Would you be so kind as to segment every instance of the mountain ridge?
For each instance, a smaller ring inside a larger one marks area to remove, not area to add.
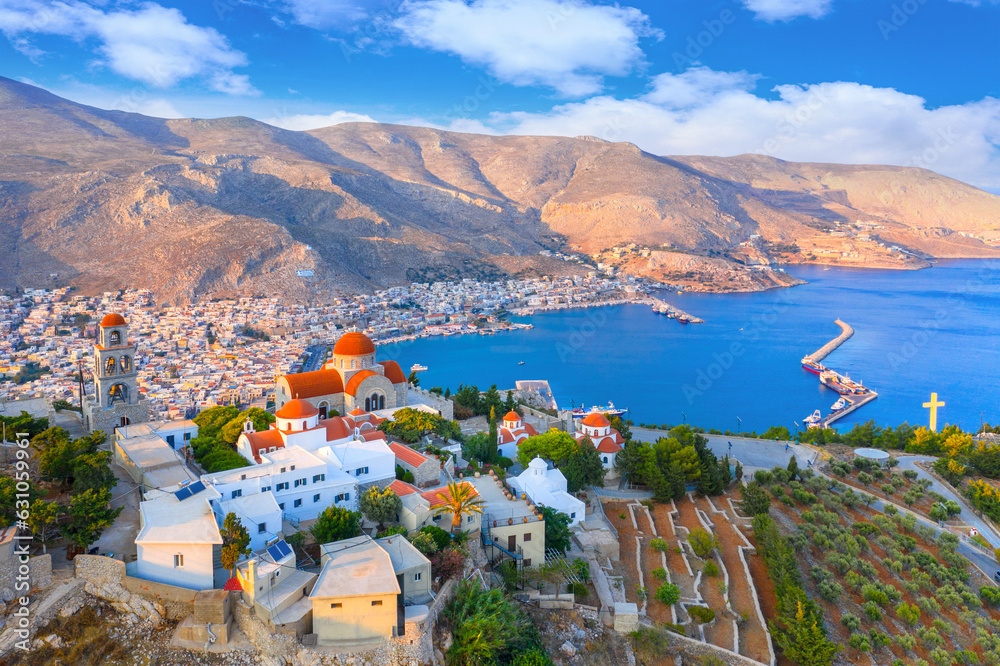
[[[86,291],[130,287],[152,288],[165,301],[181,301],[209,294],[264,292],[305,299],[417,280],[577,272],[583,267],[540,255],[544,249],[599,254],[602,261],[623,271],[709,290],[753,290],[789,284],[782,274],[754,267],[798,260],[905,268],[926,266],[926,257],[1000,257],[1000,197],[926,170],[902,167],[787,162],[766,156],[656,156],[631,144],[587,138],[477,135],[398,125],[348,123],[299,133],[248,118],[162,119],[77,104],[35,87],[0,78],[0,238],[12,252],[0,271],[0,288],[73,284]],[[635,243],[637,252],[608,253],[609,248]],[[314,278],[298,278],[296,271],[313,271]],[[890,252],[892,244],[910,252]]]

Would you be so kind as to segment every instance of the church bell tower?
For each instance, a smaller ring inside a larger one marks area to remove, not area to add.
[[[148,420],[146,405],[139,394],[135,358],[137,346],[129,341],[127,321],[119,314],[113,313],[105,316],[100,323],[94,350],[94,363],[92,370],[95,381],[95,395],[88,397],[84,404],[84,423],[90,431],[102,430],[112,439],[116,428]]]

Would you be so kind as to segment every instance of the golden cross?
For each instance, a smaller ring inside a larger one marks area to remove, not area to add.
[[[937,431],[937,408],[945,406],[945,403],[937,401],[937,393],[931,393],[931,401],[923,403],[923,408],[930,408],[930,429],[933,433]]]

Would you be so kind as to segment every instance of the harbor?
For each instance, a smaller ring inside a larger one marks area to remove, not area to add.
[[[662,300],[655,297],[649,297],[649,301],[652,307],[654,313],[664,315],[671,319],[675,319],[683,324],[694,323],[704,323],[703,319],[694,316]]]
[[[831,406],[831,413],[823,417],[821,410],[817,409],[804,420],[809,428],[824,428],[831,427],[833,423],[877,398],[878,394],[869,388],[865,387],[860,380],[856,381],[823,365],[822,361],[854,335],[854,329],[848,324],[838,319],[834,321],[841,329],[841,333],[818,350],[804,357],[801,361],[802,367],[809,371],[819,375],[820,382],[825,386],[839,393],[841,397]]]

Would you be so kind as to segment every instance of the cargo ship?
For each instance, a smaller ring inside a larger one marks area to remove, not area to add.
[[[816,374],[820,374],[828,369],[825,366],[809,357],[804,357],[801,362],[803,368]]]
[[[826,370],[820,373],[820,380],[822,384],[843,395],[861,395],[869,392],[869,389],[863,386],[860,381],[856,382],[832,370]]]

